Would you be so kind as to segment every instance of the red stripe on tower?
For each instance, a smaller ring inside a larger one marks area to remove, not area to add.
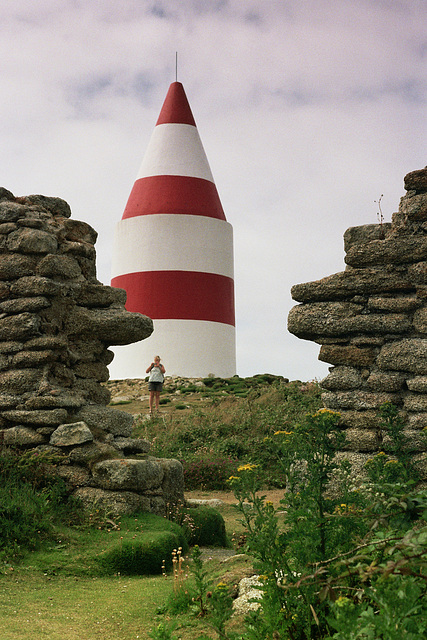
[[[187,176],[165,175],[158,175],[137,179],[130,194],[122,219],[136,216],[166,213],[199,215],[217,218],[222,220],[226,220],[215,184],[207,180]]]
[[[227,222],[190,107],[181,83],[175,82],[170,86],[137,177],[116,232],[113,260],[112,285],[127,289],[127,309],[143,313],[154,319],[154,334],[135,349],[135,358],[126,356],[127,369],[122,377],[132,377],[134,364],[141,373],[145,369],[140,358],[152,359],[152,351],[162,352],[168,372],[188,376],[205,376],[211,373],[225,377],[235,375],[234,290],[233,272],[232,227]]]
[[[235,325],[234,302],[234,283],[232,279],[224,276],[210,273],[178,271],[153,271],[149,272],[132,273],[113,278],[111,285],[126,290],[128,295],[128,301],[126,306],[129,311],[141,313],[155,319],[181,319],[219,322],[231,325]]]

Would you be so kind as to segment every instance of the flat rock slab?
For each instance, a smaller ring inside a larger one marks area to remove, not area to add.
[[[225,504],[222,500],[218,499],[188,499],[187,498],[186,503],[189,507],[196,506],[196,507],[201,505],[204,506],[214,507],[219,507]]]

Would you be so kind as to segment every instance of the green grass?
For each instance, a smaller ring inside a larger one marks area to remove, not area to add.
[[[176,545],[186,546],[182,533],[179,527],[165,518],[148,513],[141,513],[133,517],[127,516],[115,521],[111,520],[101,526],[102,518],[89,527],[64,528],[56,530],[56,540],[46,544],[42,549],[29,553],[24,559],[25,565],[30,569],[51,575],[96,577],[105,572],[103,559],[108,555],[125,545],[140,545],[148,548],[158,544],[159,537],[164,536],[165,532],[173,533],[176,540]],[[160,572],[164,554],[159,548],[157,571],[152,573]],[[165,541],[165,547],[167,550],[169,541]]]
[[[156,621],[156,609],[163,604],[170,590],[171,583],[162,577],[152,578],[143,577],[81,578],[58,576],[47,576],[27,570],[12,571],[0,579],[0,609],[1,629],[0,636],[5,640],[118,640],[131,640],[148,637],[147,630],[151,629]]]
[[[151,629],[165,620],[164,615],[159,615],[173,590],[173,577],[156,576],[152,577],[138,576],[126,577],[120,576],[95,578],[64,576],[46,576],[30,569],[20,568],[0,577],[0,613],[1,627],[0,636],[2,640],[124,640],[147,639]],[[215,638],[206,621],[198,619],[190,612],[177,617],[177,636],[183,640],[196,640],[202,633],[207,633],[208,637]],[[224,564],[214,559],[205,561],[215,582],[222,580],[224,576],[228,583],[233,584],[247,564],[242,556]],[[234,623],[241,625],[241,618]]]

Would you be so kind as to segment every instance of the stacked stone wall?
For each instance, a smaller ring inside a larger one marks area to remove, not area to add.
[[[139,509],[163,512],[166,503],[183,497],[182,466],[176,461],[149,458],[149,442],[132,438],[133,416],[108,407],[110,393],[104,384],[109,378],[108,366],[114,357],[108,346],[133,343],[149,336],[153,330],[152,320],[143,315],[125,311],[126,294],[123,290],[103,285],[96,279],[95,252],[96,232],[85,222],[72,220],[70,208],[64,200],[37,195],[16,198],[7,189],[0,189],[0,448],[32,449],[52,452],[59,456],[58,473],[64,478],[70,491],[85,501],[123,512]]]
[[[288,330],[297,336],[320,344],[319,360],[332,364],[329,375],[322,381],[324,406],[339,412],[347,437],[347,449],[361,458],[384,447],[387,435],[381,427],[378,410],[383,403],[390,402],[397,406],[405,427],[406,443],[423,475],[427,478],[426,450],[427,404],[427,168],[407,174],[404,179],[406,195],[401,198],[398,212],[393,215],[391,223],[375,224],[349,228],[344,235],[346,270],[317,281],[295,285],[291,291],[293,299],[301,303],[291,309],[288,318]]]

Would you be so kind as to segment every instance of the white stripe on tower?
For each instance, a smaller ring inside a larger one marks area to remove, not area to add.
[[[112,285],[126,289],[128,310],[142,313],[154,319],[154,333],[145,341],[115,350],[116,356],[112,366],[115,377],[141,377],[156,351],[162,355],[168,373],[192,377],[214,375],[229,377],[235,374],[235,328],[234,305],[233,242],[232,227],[226,220],[206,156],[182,84],[175,81],[170,87],[120,223],[117,227],[113,254]]]
[[[155,175],[164,175],[187,176],[207,180],[214,183],[212,174],[196,127],[188,124],[166,123],[156,126],[152,135],[149,146],[138,173],[137,179]],[[174,151],[179,147],[179,155]]]
[[[158,214],[154,216],[140,216],[126,219],[118,226],[115,236],[115,244],[113,254],[113,271],[117,276],[135,272],[169,270],[192,271],[214,273],[233,278],[233,239],[231,225],[219,220],[202,216]]]

